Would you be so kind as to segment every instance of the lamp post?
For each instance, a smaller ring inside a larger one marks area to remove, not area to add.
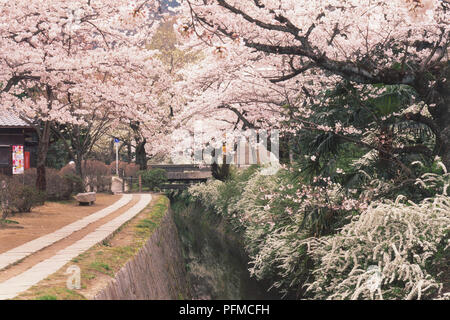
[[[114,140],[116,151],[116,175],[119,176],[119,160],[118,153],[120,140],[118,138],[114,138]]]

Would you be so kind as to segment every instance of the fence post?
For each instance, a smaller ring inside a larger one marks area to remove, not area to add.
[[[139,189],[140,194],[142,191],[142,179],[141,175],[139,175],[138,179]]]

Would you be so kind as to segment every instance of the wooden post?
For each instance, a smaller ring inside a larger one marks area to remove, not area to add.
[[[142,179],[141,175],[139,175],[138,179],[139,183],[138,181],[139,187],[139,192],[142,192]]]

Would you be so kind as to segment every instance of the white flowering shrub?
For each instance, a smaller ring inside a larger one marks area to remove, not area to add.
[[[220,196],[219,187],[223,182],[219,180],[210,180],[205,183],[197,184],[189,187],[188,191],[191,196],[196,200],[200,201],[204,206],[210,209],[217,209],[216,205]]]
[[[274,288],[283,293],[292,293],[293,288],[297,288],[302,286],[307,276],[306,260],[308,259],[305,246],[299,244],[310,235],[320,233],[330,221],[341,219],[360,206],[359,202],[347,197],[339,184],[333,183],[328,179],[317,178],[313,185],[305,185],[289,170],[281,170],[275,175],[265,175],[264,168],[247,170],[240,173],[235,173],[234,178],[224,183],[217,181],[212,181],[189,188],[189,192],[193,198],[202,202],[205,207],[212,209],[223,216],[232,227],[243,235],[245,247],[250,259],[249,268],[251,275],[261,280],[271,280]]]
[[[299,296],[299,292],[293,292],[296,288],[300,289],[308,274],[306,249],[302,243],[306,236],[306,232],[297,226],[293,225],[288,225],[278,228],[275,227],[269,230],[253,225],[246,230],[247,248],[250,257],[249,270],[250,274],[260,280],[266,280],[268,279],[272,281],[272,287],[276,289],[284,295],[290,293],[293,298]]]
[[[450,176],[445,169],[439,166],[434,173],[427,172],[415,183],[418,189],[430,190],[431,197],[422,201],[412,202],[401,196],[395,201],[385,199],[366,205],[372,191],[367,190],[352,198],[351,193],[344,193],[341,185],[327,178],[317,177],[309,184],[304,184],[292,170],[281,170],[275,175],[263,175],[260,170],[250,170],[234,174],[234,178],[225,182],[214,181],[190,187],[189,192],[193,198],[201,201],[203,205],[222,215],[231,226],[242,234],[246,250],[249,256],[249,273],[258,279],[271,281],[273,287],[290,297],[308,297],[316,299],[413,299],[434,298],[447,299],[449,295],[441,292],[443,287],[438,272],[445,272],[449,254],[450,199],[447,194],[449,188]]]
[[[301,230],[302,215],[292,214],[285,210],[287,204],[274,206],[274,201],[275,194],[286,181],[281,176],[269,176],[256,172],[246,183],[240,198],[235,204],[229,207],[236,222],[245,226],[244,235],[246,250],[249,255],[249,270],[250,274],[260,280],[271,279],[274,287],[283,293],[287,293],[289,287],[298,285],[304,278],[297,273],[304,274],[305,270],[298,267],[306,253],[298,250],[298,242],[305,238],[306,233]]]
[[[236,202],[228,207],[234,218],[238,218],[240,222],[248,226],[256,224],[259,225],[270,226],[274,226],[273,217],[268,213],[269,209],[267,205],[271,195],[279,188],[279,179],[275,176],[261,175],[259,171],[251,176],[249,180],[243,183],[242,188],[242,192]]]
[[[311,238],[306,241],[309,253],[317,264],[313,274],[315,280],[307,284],[307,289],[315,299],[417,299],[434,297],[443,287],[427,269],[433,258],[440,251],[449,251],[450,209],[450,198],[444,194],[423,201],[417,204],[412,202],[388,201],[373,204],[335,235],[321,238]],[[379,270],[379,286],[373,288],[373,272],[368,272],[369,266],[376,266]]]

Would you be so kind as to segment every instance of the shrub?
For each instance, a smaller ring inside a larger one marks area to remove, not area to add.
[[[5,219],[10,213],[23,212],[30,212],[32,208],[39,205],[43,203],[45,199],[45,193],[40,192],[32,186],[24,185],[23,182],[19,182],[16,177],[1,176],[0,195],[2,207],[2,218]]]
[[[167,181],[167,174],[165,170],[163,169],[155,168],[157,169],[153,169],[145,171],[141,171],[137,172],[142,176],[142,184],[147,187],[151,190],[153,191],[157,188],[162,184]]]
[[[75,163],[69,163],[61,169],[59,173],[60,176],[62,177],[66,184],[68,189],[67,193],[70,195],[74,193],[84,192],[83,191],[83,182],[81,178],[76,173]]]
[[[110,169],[107,165],[100,161],[94,160],[86,160],[84,163],[84,172],[86,180],[86,187],[91,191],[101,192],[102,191],[109,191],[111,184],[111,174]]]
[[[396,299],[418,299],[431,297],[439,291],[442,285],[426,270],[427,262],[439,251],[439,244],[443,243],[445,251],[449,249],[450,201],[447,196],[440,195],[434,198],[427,199],[418,204],[410,202],[406,203],[388,201],[372,204],[368,209],[346,226],[336,235],[317,239],[313,238],[307,241],[312,256],[316,262],[315,280],[308,284],[308,290],[313,293],[313,298],[342,299],[373,299],[374,297]],[[380,277],[380,289],[376,291],[367,286],[372,275],[368,270],[370,266],[374,266],[379,269]]]
[[[230,164],[225,163],[221,164],[218,164],[215,162],[211,165],[211,169],[213,177],[218,180],[224,181],[228,180],[231,176],[230,167],[231,169]]]
[[[121,177],[125,172],[126,168],[127,168],[128,164],[129,163],[125,162],[119,160],[119,173]],[[111,174],[116,174],[116,161],[113,161],[109,166]]]
[[[139,165],[137,165],[134,163],[130,163],[126,165],[124,170],[125,177],[137,177],[137,174],[139,170]]]
[[[16,190],[16,193],[13,195],[11,195],[11,205],[15,210],[15,212],[30,212],[32,208],[42,204],[45,200],[46,194],[39,191],[35,188],[30,186],[21,186],[19,185]]]
[[[111,191],[112,179],[111,175],[107,175],[109,176],[102,176],[98,177],[97,184],[97,191],[100,192],[109,192]]]
[[[81,177],[77,176],[79,175],[71,174],[65,174],[63,177],[64,181],[65,180],[68,187],[68,193],[71,194],[83,192],[83,185]]]
[[[61,168],[60,172],[59,172],[61,176],[70,175],[76,175],[76,171],[75,164],[73,163],[69,163],[62,168]]]
[[[220,209],[218,203],[220,195],[219,190],[219,186],[223,184],[223,182],[219,180],[210,180],[209,182],[194,185],[188,188],[189,194],[195,199],[199,201],[207,208],[213,209],[219,211]]]
[[[57,170],[53,169],[46,169],[47,186],[46,191],[48,201],[49,200],[65,200],[70,198],[71,194],[71,189],[66,180],[60,174]]]
[[[25,170],[23,175],[14,175],[10,178],[14,178],[17,181],[29,186],[34,186],[36,182],[37,174],[36,168],[30,168]],[[46,168],[46,173],[48,169],[49,168]]]
[[[100,161],[94,160],[85,160],[83,163],[83,171],[85,178],[84,183],[76,173],[76,169],[74,164],[68,164],[60,170],[60,174],[64,179],[68,185],[71,193],[76,193],[83,192],[85,188],[90,191],[102,192],[106,191],[110,191],[111,185],[111,170],[109,166]]]
[[[46,179],[47,183],[46,190],[46,200],[62,200],[69,199],[71,194],[70,187],[67,182],[63,177],[58,170],[51,168],[46,168]],[[37,175],[35,167],[25,170],[24,175],[15,175],[11,178],[20,183],[29,186],[35,186],[36,179]]]
[[[447,271],[450,243],[450,200],[448,196],[450,176],[444,167],[444,174],[426,173],[415,183],[424,188],[432,188],[441,193],[416,203],[409,201],[401,201],[407,197],[399,196],[396,201],[386,200],[372,203],[361,215],[357,216],[337,234],[319,239],[313,238],[306,241],[311,256],[316,261],[315,278],[308,285],[308,290],[312,293],[314,298],[341,299],[372,299],[376,297],[382,299],[412,299],[433,298],[440,294],[444,284],[439,282],[440,273]],[[369,286],[374,273],[368,272],[370,267],[378,269],[379,286],[375,289]]]
[[[280,170],[276,175],[268,176],[262,174],[263,170],[252,168],[232,175],[232,179],[222,182],[215,180],[188,188],[191,198],[222,215],[233,228],[241,233],[245,247],[250,259],[249,270],[251,275],[261,280],[271,281],[273,287],[290,298],[309,297],[317,299],[369,299],[374,297],[365,285],[366,281],[371,281],[375,271],[371,268],[378,268],[383,280],[378,297],[389,299],[410,299],[450,297],[450,293],[439,296],[441,288],[449,288],[448,277],[441,275],[448,273],[450,240],[450,200],[449,196],[450,175],[443,167],[440,173],[426,173],[414,183],[418,189],[432,190],[439,194],[420,202],[384,200],[367,205],[368,201],[364,195],[374,190],[365,190],[352,199],[352,192],[347,193],[340,184],[318,176],[308,184],[293,170]]]

